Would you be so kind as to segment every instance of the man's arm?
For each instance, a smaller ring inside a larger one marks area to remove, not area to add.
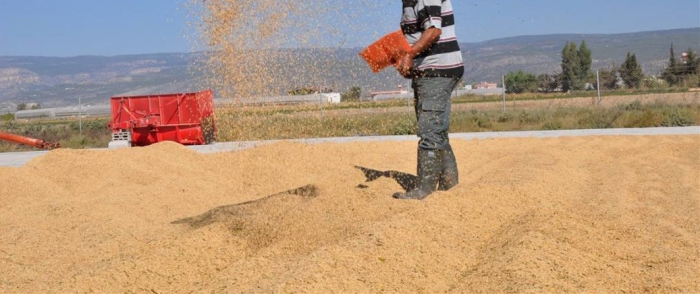
[[[399,73],[406,77],[409,73],[413,66],[413,59],[427,49],[431,45],[438,41],[442,32],[440,28],[431,27],[424,31],[418,41],[414,44],[409,52],[401,58],[398,68]]]

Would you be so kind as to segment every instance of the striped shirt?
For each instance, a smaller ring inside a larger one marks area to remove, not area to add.
[[[414,58],[414,68],[418,71],[420,76],[445,76],[462,77],[464,70],[462,56],[456,36],[455,31],[455,20],[451,0],[402,0],[403,4],[403,11],[401,23],[401,28],[409,44],[413,45],[418,41],[422,34],[422,32],[431,27],[440,28],[442,32],[439,40],[435,43],[431,45],[423,52]]]

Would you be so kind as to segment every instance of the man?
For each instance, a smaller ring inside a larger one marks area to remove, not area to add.
[[[455,21],[451,0],[403,0],[403,11],[401,27],[405,37],[412,48],[399,62],[397,69],[404,77],[411,78],[414,91],[414,99],[415,111],[418,122],[418,135],[420,139],[418,144],[417,169],[418,178],[416,188],[405,193],[395,193],[393,197],[399,199],[423,199],[437,189],[447,190],[458,184],[458,173],[456,161],[448,136],[451,106],[451,93],[462,76],[464,71],[461,52],[456,38],[454,25]]]

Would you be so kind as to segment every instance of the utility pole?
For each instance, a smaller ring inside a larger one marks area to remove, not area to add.
[[[507,112],[506,111],[506,90],[505,77],[503,74],[502,78],[503,102],[503,113]]]
[[[81,98],[79,95],[79,108],[78,112],[79,120],[79,134],[82,140],[82,107]]]
[[[597,83],[597,91],[598,101],[597,105],[600,106],[601,98],[600,90],[601,86],[600,83],[599,70],[596,71]]]

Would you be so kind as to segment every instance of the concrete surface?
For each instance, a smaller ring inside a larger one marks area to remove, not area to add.
[[[508,138],[533,137],[539,138],[556,137],[583,136],[603,136],[616,135],[635,136],[666,135],[700,135],[700,126],[694,126],[690,127],[635,128],[615,129],[595,129],[573,130],[531,131],[491,132],[469,133],[458,133],[450,134],[450,138],[470,140],[477,139]],[[271,141],[222,142],[209,145],[191,146],[188,147],[200,153],[211,153],[233,151],[256,147],[257,146],[277,142],[275,139]],[[381,136],[347,137],[305,139],[290,140],[288,141],[311,143],[373,141],[405,141],[418,140],[417,136],[411,135],[406,136]],[[19,167],[36,157],[44,154],[48,151],[32,151],[28,152],[16,152],[0,153],[0,166]],[[106,148],[99,148],[99,150],[106,150]]]

